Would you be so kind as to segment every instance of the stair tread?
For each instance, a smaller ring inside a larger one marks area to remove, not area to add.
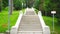
[[[26,15],[35,15],[34,11],[31,9],[27,10],[26,11]]]
[[[19,26],[19,31],[42,31],[42,27],[41,27],[39,19],[37,15],[23,15],[21,22]]]

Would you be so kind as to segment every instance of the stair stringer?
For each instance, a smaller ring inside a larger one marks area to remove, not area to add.
[[[38,14],[40,21],[43,31],[43,34],[50,34],[50,30],[49,26],[46,25],[43,19],[41,11],[39,11]]]
[[[21,19],[23,15],[23,13],[24,12],[20,11],[19,16],[15,25],[13,26],[12,27],[10,31],[10,34],[17,34],[18,33],[18,29]]]

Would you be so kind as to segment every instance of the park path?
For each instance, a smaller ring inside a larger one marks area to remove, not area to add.
[[[33,9],[28,9],[26,12],[26,14],[22,16],[22,18],[19,26],[18,33],[19,34],[28,34],[26,33],[31,34],[27,32],[23,33],[23,31],[42,31],[42,27],[40,23],[40,21],[38,15],[35,14]],[[22,31],[22,32],[21,33],[21,31]],[[42,34],[42,33],[41,32],[41,34]]]

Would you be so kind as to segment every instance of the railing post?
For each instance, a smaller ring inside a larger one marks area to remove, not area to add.
[[[45,26],[43,30],[43,34],[50,34],[50,30],[48,26]]]

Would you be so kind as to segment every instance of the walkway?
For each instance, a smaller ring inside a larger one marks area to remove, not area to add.
[[[50,29],[49,28],[45,23],[42,17],[41,12],[40,10],[38,13],[38,15],[36,14],[33,8],[27,8],[25,14],[23,16],[22,12],[21,12],[15,25],[15,26],[12,27],[10,34],[50,34]]]
[[[35,15],[34,11],[32,9],[28,9],[25,15],[23,15],[21,22],[19,26],[19,30],[18,31],[19,33],[17,34],[21,34],[20,30],[21,31],[23,31],[21,32],[26,31],[42,31],[42,28],[40,22],[38,15]]]

